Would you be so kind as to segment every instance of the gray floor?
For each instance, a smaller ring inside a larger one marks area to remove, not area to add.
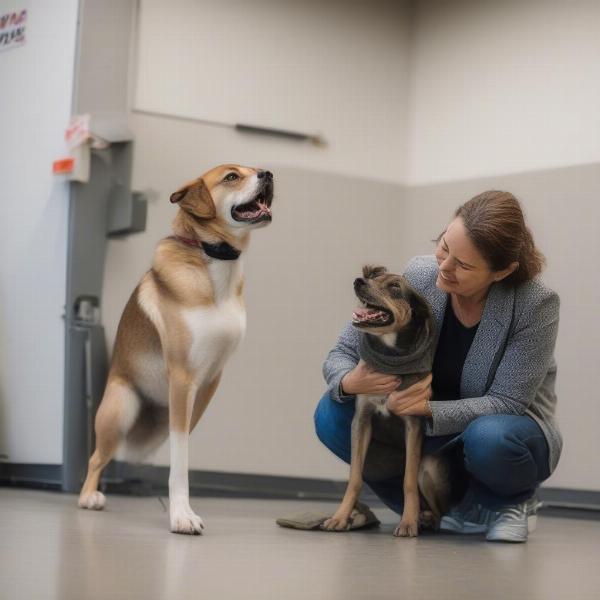
[[[199,538],[169,534],[166,510],[158,498],[109,497],[105,512],[78,511],[74,495],[0,487],[0,599],[11,599],[168,599],[317,599],[336,600],[393,598],[424,599],[548,599],[600,598],[600,522],[544,517],[538,519],[538,528],[525,545],[487,543],[481,536],[426,535],[410,540],[392,538],[396,515],[383,508],[375,509],[383,524],[379,529],[346,533],[305,532],[278,528],[273,518],[308,507],[335,508],[325,503],[204,498],[192,498],[192,506],[204,519],[207,533]]]

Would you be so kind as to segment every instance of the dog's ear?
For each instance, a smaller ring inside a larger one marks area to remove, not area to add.
[[[387,272],[386,268],[382,266],[377,266],[365,265],[363,268],[363,276],[365,279],[374,278],[379,276]]]
[[[211,195],[206,185],[201,178],[192,183],[187,185],[173,193],[170,197],[171,203],[178,203],[181,208],[201,219],[210,219],[216,217],[216,208]]]

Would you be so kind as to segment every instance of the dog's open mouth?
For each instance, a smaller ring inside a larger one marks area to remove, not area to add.
[[[272,221],[272,216],[271,209],[269,205],[270,203],[264,195],[260,194],[256,198],[249,202],[233,207],[231,213],[234,220],[244,222],[257,223],[263,221]]]
[[[386,309],[368,304],[364,305],[364,306],[356,308],[353,313],[353,319],[352,321],[354,325],[363,326],[382,326],[388,324],[392,321],[392,314]]]

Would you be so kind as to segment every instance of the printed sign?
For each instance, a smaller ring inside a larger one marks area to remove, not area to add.
[[[86,182],[89,180],[90,162],[90,149],[93,144],[94,139],[90,131],[90,114],[84,114],[82,115],[75,115],[70,118],[69,125],[65,132],[66,147],[69,155],[54,161],[52,165],[52,170],[55,175],[66,175],[70,181]]]
[[[65,132],[65,138],[69,149],[76,147],[87,141],[91,137],[90,130],[90,116],[88,113],[83,115],[75,115],[71,117],[69,125]]]
[[[53,173],[57,175],[67,175],[69,180],[74,181],[85,182],[89,180],[91,149],[106,149],[110,143],[94,133],[90,129],[91,114],[83,114],[81,115],[73,115],[65,132],[66,149],[69,155],[53,161]],[[100,125],[97,120],[96,126]]]
[[[25,44],[25,31],[26,25],[27,11],[25,9],[19,12],[14,12],[0,15],[0,51],[11,49]]]

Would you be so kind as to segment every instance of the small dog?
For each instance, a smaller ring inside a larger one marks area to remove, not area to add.
[[[360,303],[353,316],[353,325],[362,331],[359,354],[373,370],[402,376],[399,389],[404,389],[429,375],[432,366],[434,337],[434,320],[428,304],[401,276],[389,273],[384,267],[364,266],[363,277],[355,280],[354,289]],[[421,462],[422,429],[419,416],[400,417],[404,423],[406,456],[403,485],[404,497],[404,508],[401,521],[394,531],[394,536],[413,537],[418,535],[419,517],[419,487],[430,509],[420,516],[423,525],[435,528],[447,507],[448,487],[441,461],[428,455]],[[342,502],[335,514],[322,525],[324,529],[332,531],[346,530],[361,489],[363,468],[372,433],[372,416],[377,412],[389,418],[398,418],[390,414],[386,406],[387,395],[359,395],[356,400],[356,409],[352,424],[352,441],[350,479]]]
[[[163,239],[156,248],[152,266],[132,293],[119,323],[106,389],[95,419],[96,449],[89,461],[88,473],[79,498],[80,508],[102,510],[106,499],[98,489],[101,472],[122,442],[142,456],[153,450],[170,435],[170,474],[169,478],[170,528],[174,533],[201,534],[204,524],[189,506],[188,461],[188,436],[201,417],[218,385],[225,362],[243,337],[246,325],[243,291],[244,283],[240,255],[248,244],[250,230],[268,225],[272,220],[273,176],[269,171],[235,165],[222,165],[211,170],[172,194],[170,199],[180,207],[172,224],[174,235]]]

